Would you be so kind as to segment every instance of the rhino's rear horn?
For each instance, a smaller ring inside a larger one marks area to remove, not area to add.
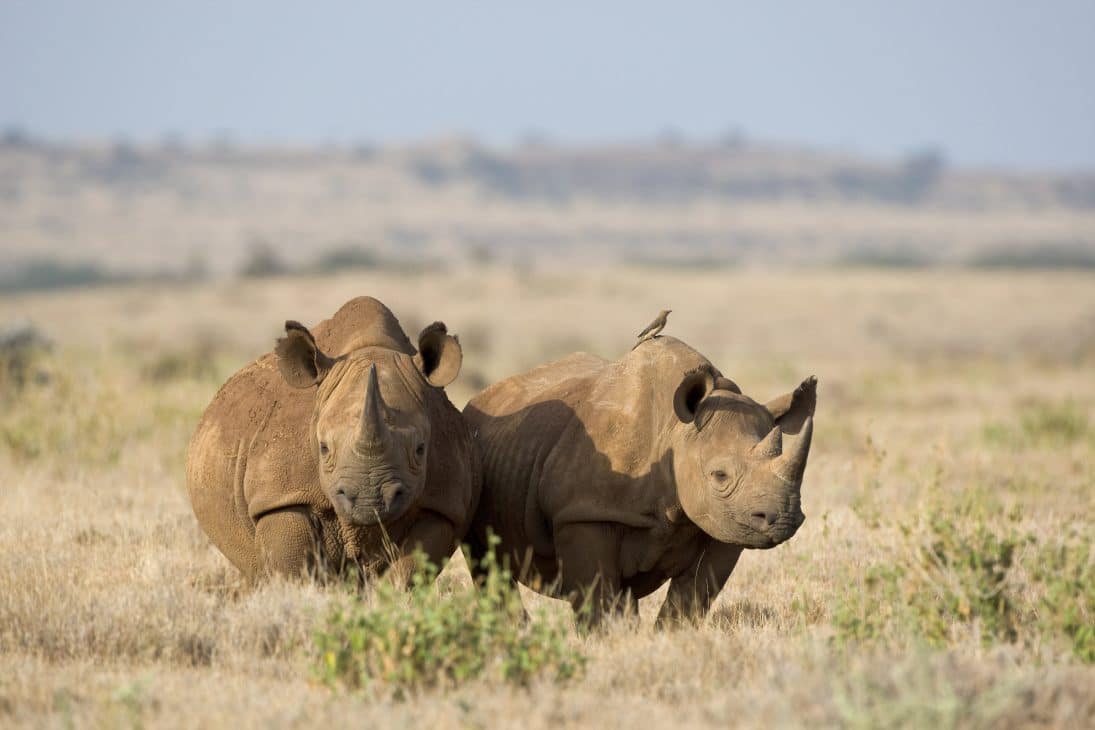
[[[807,416],[797,436],[793,437],[793,441],[789,449],[774,460],[772,467],[773,472],[786,481],[799,484],[803,476],[810,448],[812,437],[812,417]]]
[[[378,381],[376,365],[370,365],[367,381],[364,406],[362,413],[360,428],[359,444],[363,447],[383,445],[387,441],[386,406],[383,400]]]
[[[782,428],[776,424],[766,437],[753,447],[752,454],[759,458],[769,459],[778,457],[783,453],[782,436]]]

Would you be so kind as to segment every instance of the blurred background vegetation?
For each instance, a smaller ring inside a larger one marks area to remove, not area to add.
[[[749,141],[740,134],[721,140],[654,139],[648,142],[591,145],[555,144],[543,140],[493,147],[463,136],[403,145],[335,146],[287,148],[230,143],[57,143],[10,128],[0,141],[0,292],[102,285],[138,280],[181,283],[233,276],[250,278],[370,270],[411,272],[502,264],[529,270],[621,263],[670,268],[751,267],[813,267],[1028,269],[1095,269],[1095,174],[994,172],[954,168],[940,150],[928,149],[891,161]]]

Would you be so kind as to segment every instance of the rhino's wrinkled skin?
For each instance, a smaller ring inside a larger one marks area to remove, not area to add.
[[[589,600],[594,622],[613,601],[618,609],[672,581],[658,621],[705,612],[730,575],[743,548],[771,548],[790,538],[805,519],[800,507],[800,488],[811,440],[816,380],[810,377],[793,392],[763,406],[746,397],[703,356],[675,338],[662,336],[644,342],[614,363],[581,352],[495,384],[470,401],[464,412],[482,455],[483,495],[467,541],[473,562],[486,551],[488,530],[500,537],[498,548],[524,584],[561,593],[576,603]]]
[[[447,558],[468,529],[479,494],[478,457],[461,416],[442,390],[458,373],[462,358],[459,344],[439,322],[423,330],[415,349],[392,313],[376,299],[359,297],[345,304],[332,318],[309,330],[294,322],[286,322],[286,335],[273,351],[239,370],[219,391],[205,413],[190,444],[187,465],[188,492],[199,523],[211,540],[244,575],[255,578],[271,573],[292,575],[384,570],[397,563],[409,568],[409,554],[417,545],[438,565]]]

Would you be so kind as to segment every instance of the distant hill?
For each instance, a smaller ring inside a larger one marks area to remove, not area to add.
[[[680,202],[703,198],[730,201],[773,201],[792,200],[897,203],[906,205],[991,206],[1027,205],[1095,209],[1095,175],[1024,175],[950,170],[941,151],[925,149],[889,163],[799,149],[750,144],[732,138],[719,143],[687,144],[676,142],[569,147],[538,143],[499,151],[460,139],[409,149],[403,154],[414,174],[428,184],[443,184],[470,179],[492,193],[516,199],[568,200],[587,196],[607,200],[663,201]]]
[[[940,153],[927,149],[895,162],[753,143],[732,137],[718,142],[688,143],[673,139],[642,143],[573,147],[537,142],[496,149],[460,137],[397,147],[268,148],[222,142],[202,145],[53,144],[11,133],[0,140],[0,260],[9,278],[58,270],[63,281],[114,280],[133,275],[275,274],[303,270],[388,266],[400,269],[506,262],[524,266],[564,266],[583,261],[618,261],[657,266],[945,265],[1095,267],[1095,175],[1026,174],[953,169]]]

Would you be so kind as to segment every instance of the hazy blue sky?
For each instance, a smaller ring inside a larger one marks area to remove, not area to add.
[[[507,2],[384,3],[274,2],[0,0],[0,122],[54,138],[114,136],[155,139],[170,131],[195,139],[226,131],[242,141],[405,140],[459,130],[504,143],[533,129],[560,140],[647,138],[670,126],[690,136],[713,136],[736,126],[752,137],[895,155],[928,144],[939,144],[954,161],[980,165],[1095,169],[1095,0],[983,1],[892,0],[723,3],[668,2],[533,3]]]

